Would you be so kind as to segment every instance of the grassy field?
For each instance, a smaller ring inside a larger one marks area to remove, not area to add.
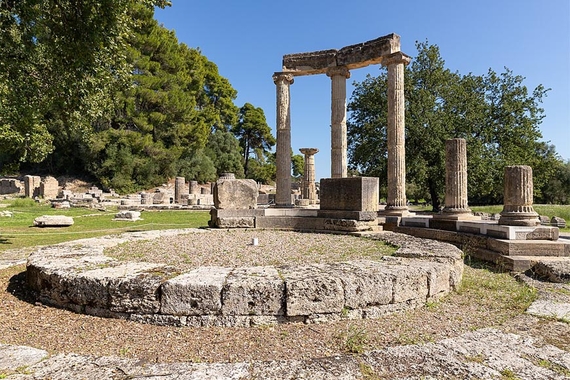
[[[116,208],[108,208],[104,211],[84,208],[54,209],[47,205],[40,205],[29,199],[19,199],[9,202],[3,202],[0,211],[8,211],[12,213],[12,217],[0,216],[0,252],[11,249],[53,244],[77,239],[107,235],[133,231],[205,227],[209,218],[208,211],[143,211],[141,215],[142,220],[133,222],[112,220],[117,212]],[[33,227],[33,220],[37,217],[43,215],[66,215],[74,218],[74,225],[69,227],[51,228],[43,228]]]

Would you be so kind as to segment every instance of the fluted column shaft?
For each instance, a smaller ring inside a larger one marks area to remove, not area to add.
[[[346,80],[350,77],[350,73],[347,67],[343,66],[336,66],[328,69],[327,74],[331,79],[331,178],[338,178],[347,177],[347,137],[346,114]]]
[[[304,174],[302,186],[302,195],[303,199],[309,199],[309,204],[316,204],[317,197],[316,196],[316,189],[315,182],[316,180],[314,155],[320,151],[316,148],[301,148],[300,152],[304,154]]]
[[[388,67],[388,120],[387,124],[388,162],[388,169],[387,173],[388,181],[388,185],[387,204],[385,208],[385,213],[389,214],[400,215],[406,214],[408,209],[407,205],[405,185],[406,179],[405,152],[405,108],[404,85],[404,65],[410,62],[410,58],[401,52],[397,52],[384,59],[382,64]]]
[[[277,73],[272,76],[276,86],[276,127],[277,131],[276,152],[276,196],[275,201],[277,206],[292,206],[291,199],[291,132],[290,109],[290,86],[294,81],[292,74]]]
[[[533,207],[533,176],[531,167],[524,165],[517,165],[515,166],[506,166],[504,174],[504,205],[499,222],[498,224],[518,226],[534,226],[540,224],[538,213],[536,213]]]
[[[468,206],[467,177],[467,161],[466,140],[458,138],[446,140],[446,179],[445,206],[443,212],[447,214],[453,214],[470,213],[471,211]]]

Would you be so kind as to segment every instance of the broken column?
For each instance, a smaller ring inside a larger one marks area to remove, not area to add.
[[[291,131],[290,108],[290,86],[294,81],[293,75],[282,73],[274,73],[273,78],[276,88],[276,127],[277,131],[276,158],[276,205],[283,207],[291,207]]]
[[[301,148],[300,152],[304,154],[304,173],[302,185],[302,199],[309,199],[309,204],[317,204],[316,188],[315,179],[316,181],[315,170],[315,166],[314,155],[320,151],[316,148]]]
[[[331,79],[331,178],[342,178],[347,177],[347,137],[346,114],[346,81],[350,76],[350,72],[346,66],[335,66],[328,69],[326,73]]]
[[[444,208],[442,212],[442,216],[458,219],[465,215],[471,215],[471,211],[468,206],[467,177],[467,164],[466,141],[467,140],[460,138],[446,140],[446,176],[445,199]]]
[[[408,210],[405,190],[406,172],[405,159],[405,129],[404,66],[410,62],[410,57],[401,52],[396,52],[386,57],[381,63],[388,68],[388,118],[387,123],[388,167],[387,175],[388,179],[387,200],[387,204],[385,208],[384,214],[388,215],[401,216],[408,214]]]
[[[185,192],[185,178],[183,177],[176,177],[175,180],[175,203],[178,204],[182,204],[182,196]]]
[[[198,184],[198,181],[190,181],[189,184],[189,194],[200,194],[200,188]]]
[[[502,225],[521,226],[535,226],[540,224],[539,214],[533,208],[533,184],[532,167],[524,165],[517,165],[515,166],[506,166],[504,174],[504,206],[498,223]]]

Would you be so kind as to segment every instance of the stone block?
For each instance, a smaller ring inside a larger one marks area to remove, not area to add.
[[[159,288],[171,271],[162,264],[126,262],[111,268],[104,268],[93,271],[92,275],[100,277],[109,277],[109,282],[108,286],[109,292],[109,308],[111,312],[130,313],[157,313],[160,309]]]
[[[413,300],[422,300],[424,303],[427,298],[429,292],[428,285],[428,274],[424,269],[404,264],[402,264],[401,258],[396,258],[386,257],[384,262],[388,264],[385,269],[387,273],[391,273],[394,277],[394,287],[392,303],[396,303],[407,302]]]
[[[45,199],[54,199],[58,197],[59,191],[59,185],[57,179],[53,177],[49,176],[43,179],[40,183],[39,195]]]
[[[247,267],[234,269],[227,278],[222,293],[222,314],[227,315],[283,315],[285,311],[284,306],[285,285],[278,272],[274,267]]]
[[[333,210],[320,210],[320,209],[316,211],[318,217],[334,219],[350,219],[358,221],[377,221],[378,217],[378,213],[375,211],[355,211]]]
[[[222,217],[220,218],[216,218],[213,222],[209,223],[210,227],[223,228],[255,228],[255,217]]]
[[[320,184],[320,210],[326,210],[366,211],[377,212],[379,208],[379,179],[374,177],[352,177],[350,178],[331,178],[321,179]]]
[[[254,180],[248,179],[219,179],[214,186],[214,206],[218,209],[257,209],[257,199],[258,193],[257,184]]]
[[[141,212],[139,211],[121,211],[114,215],[115,216],[113,220],[134,221],[141,220],[140,215],[141,217]]]
[[[566,220],[560,217],[554,216],[550,221],[551,226],[554,226],[560,228],[566,228]]]
[[[189,272],[166,281],[161,288],[161,313],[165,314],[180,315],[198,315],[219,314],[222,308],[221,299],[221,294],[224,283],[231,270],[230,268],[216,267],[200,267]]]
[[[286,310],[287,316],[297,316],[324,313],[340,313],[344,306],[344,292],[341,279],[331,275],[323,265],[312,265],[308,266],[289,268],[282,268],[281,272],[286,281]]]
[[[361,261],[354,261],[347,263],[338,263],[330,264],[330,273],[341,279],[344,288],[345,306],[351,309],[361,309],[369,306],[378,305],[384,305],[392,302],[393,294],[393,286],[394,278],[393,274],[384,270],[384,266],[380,262],[363,260]]]
[[[0,179],[0,195],[11,194],[23,194],[24,190],[24,186],[23,185],[19,180],[15,179]]]
[[[65,227],[73,225],[74,221],[72,217],[65,216],[61,215],[46,215],[35,218],[32,225],[39,227]]]
[[[374,230],[375,227],[378,227],[378,223],[374,221],[361,221],[346,219],[324,219],[324,229],[330,231],[358,232],[361,231],[369,231]]]

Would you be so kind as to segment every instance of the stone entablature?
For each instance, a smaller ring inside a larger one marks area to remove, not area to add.
[[[356,69],[368,66],[374,64],[381,64],[384,57],[400,50],[400,36],[394,33],[372,40],[344,47],[340,49],[333,49],[304,53],[287,54],[283,56],[282,64],[284,72],[292,72],[295,76],[321,74],[326,73],[328,68],[338,66],[344,66],[349,69]]]
[[[86,314],[166,325],[203,326],[249,326],[293,322],[316,323],[344,319],[375,318],[385,314],[418,307],[427,301],[437,299],[458,287],[462,278],[463,264],[461,251],[450,244],[424,240],[400,234],[382,233],[369,236],[400,247],[394,256],[389,256],[377,261],[363,260],[323,264],[251,267],[200,267],[182,274],[164,264],[120,262],[103,254],[104,248],[128,241],[188,232],[207,233],[207,231],[183,230],[126,234],[116,237],[88,239],[39,249],[28,258],[26,277],[29,286],[36,291],[41,302]]]

